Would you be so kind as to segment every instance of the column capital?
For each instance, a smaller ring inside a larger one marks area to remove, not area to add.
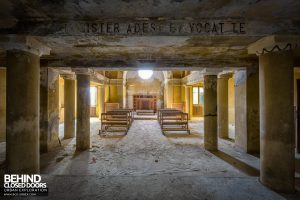
[[[172,79],[167,79],[165,80],[166,82],[167,83],[175,85],[181,85],[182,81],[180,80],[182,79],[176,78]]]
[[[203,74],[199,71],[195,71],[191,72],[187,77],[186,75],[183,79],[182,77],[182,84],[191,85],[198,82],[202,82],[203,80]]]
[[[270,35],[272,36],[268,36],[264,37],[253,43],[248,46],[248,54],[255,54],[259,56],[260,55],[272,52],[275,52],[289,50],[293,50],[299,46],[300,42],[300,36],[294,35]]]
[[[76,79],[76,75],[74,74],[60,74],[60,76],[64,79],[71,80],[75,80]]]
[[[220,73],[219,75],[218,73],[218,78],[223,79],[227,79],[232,78],[233,74],[231,73]]]
[[[123,79],[109,79],[109,84],[112,85],[123,85]]]
[[[4,49],[9,50],[16,50],[28,52],[38,56],[46,55],[50,55],[51,48],[39,41],[35,38],[31,36],[10,35],[7,35],[0,38],[0,44]]]
[[[203,75],[203,77],[209,75],[218,75],[221,71],[222,73],[222,69],[218,69],[212,68],[213,69],[207,68],[201,71],[201,72]]]
[[[83,75],[91,75],[93,72],[94,71],[88,68],[72,68],[72,70],[76,75],[80,75],[78,74]]]

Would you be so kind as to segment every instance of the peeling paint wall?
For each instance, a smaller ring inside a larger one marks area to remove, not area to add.
[[[109,88],[109,102],[112,103],[119,103],[120,107],[121,108],[123,104],[123,86],[121,85],[110,85]]]
[[[174,85],[173,88],[173,103],[182,103],[181,96],[182,96],[181,93],[181,85]]]

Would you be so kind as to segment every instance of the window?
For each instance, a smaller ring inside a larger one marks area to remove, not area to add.
[[[96,107],[97,103],[97,88],[95,87],[90,87],[90,106],[92,107]]]
[[[199,98],[198,100],[199,92],[198,87],[193,87],[193,105],[198,105],[199,103]]]
[[[204,105],[204,91],[203,87],[199,87],[199,104]]]
[[[204,103],[204,92],[203,87],[193,87],[193,105],[203,105]]]

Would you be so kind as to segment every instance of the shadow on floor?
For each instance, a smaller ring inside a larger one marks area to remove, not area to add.
[[[257,158],[260,158],[260,154],[258,153],[248,153],[248,154],[253,156]]]
[[[230,138],[221,138],[224,140],[234,143],[236,141],[234,139]]]
[[[164,136],[168,138],[201,138],[203,137],[197,134],[184,134],[176,133],[178,134],[174,133],[166,133]]]
[[[260,174],[259,170],[235,158],[230,155],[227,154],[223,152],[218,150],[219,151],[211,151],[211,153],[228,163],[239,170],[250,176],[259,176]]]
[[[104,139],[120,139],[125,137],[127,135],[102,135],[100,136],[99,137],[99,138]]]

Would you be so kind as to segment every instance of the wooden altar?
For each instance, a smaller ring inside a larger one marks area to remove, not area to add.
[[[157,109],[157,99],[155,95],[133,95],[133,107],[135,111],[138,110],[153,110],[155,113]]]

